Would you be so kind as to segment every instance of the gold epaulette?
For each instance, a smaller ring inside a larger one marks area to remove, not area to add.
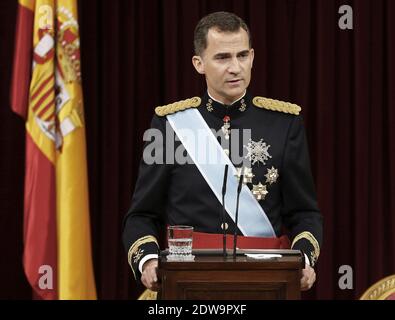
[[[175,113],[192,107],[196,108],[196,107],[200,106],[201,102],[201,98],[197,97],[192,97],[194,98],[187,99],[163,106],[159,106],[155,108],[155,113],[159,116],[166,116],[166,115]]]
[[[257,96],[253,98],[253,104],[258,107],[261,108],[267,109],[269,110],[282,112],[296,115],[300,115],[299,114],[301,110],[301,107],[295,104],[267,98]]]

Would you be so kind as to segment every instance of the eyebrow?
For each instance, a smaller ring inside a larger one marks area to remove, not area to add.
[[[244,50],[242,51],[237,54],[238,56],[241,55],[249,54],[250,51],[248,50]]]
[[[221,52],[216,54],[215,53],[214,58],[226,58],[231,56],[231,54],[229,53],[225,53],[227,52],[221,53]],[[244,50],[242,51],[237,53],[237,56],[248,54],[249,54],[249,50]]]
[[[214,55],[214,58],[226,58],[231,56],[231,54],[229,53],[218,53]]]

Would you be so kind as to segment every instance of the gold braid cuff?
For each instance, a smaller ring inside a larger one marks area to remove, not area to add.
[[[257,96],[253,98],[253,104],[257,107],[262,108],[273,111],[278,111],[291,114],[298,115],[299,115],[300,111],[301,111],[301,107],[295,104],[267,98]]]
[[[132,261],[133,255],[138,254],[139,254],[139,250],[140,246],[146,243],[153,242],[159,247],[157,240],[154,236],[150,235],[137,239],[133,244],[132,244],[128,252],[128,262],[132,270],[135,277],[136,279],[136,275],[132,265]],[[141,252],[141,256],[142,254],[142,250],[140,250]]]
[[[201,98],[197,97],[192,97],[194,98],[187,99],[163,106],[159,106],[155,108],[155,112],[157,115],[162,117],[171,114],[188,109],[193,107],[195,108],[201,105]]]
[[[315,237],[309,232],[306,231],[299,234],[294,238],[292,243],[291,248],[293,248],[296,242],[302,239],[306,239],[307,240],[311,243],[314,248],[313,252],[311,254],[311,258],[313,265],[313,267],[318,258],[320,254],[320,249],[319,244]]]

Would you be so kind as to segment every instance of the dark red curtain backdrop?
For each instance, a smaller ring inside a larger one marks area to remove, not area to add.
[[[314,288],[304,298],[333,299],[356,299],[373,282],[395,272],[395,0],[301,0],[251,1],[178,0],[104,1],[82,0],[79,4],[83,78],[87,127],[91,215],[95,273],[99,298],[108,299],[134,299],[142,289],[133,282],[121,243],[121,222],[131,198],[142,148],[142,133],[148,128],[155,106],[202,94],[204,89],[204,80],[194,72],[191,64],[193,31],[199,18],[210,12],[220,10],[232,11],[243,17],[251,27],[255,57],[251,90],[255,94],[298,103],[303,109],[319,203],[324,216],[324,245],[317,269],[318,279]],[[31,298],[31,293],[22,271],[23,227],[24,124],[9,108],[9,94],[16,10],[16,1],[0,1],[0,102],[0,228],[1,298]],[[338,26],[338,8],[344,4],[352,5],[354,16],[354,30],[340,30]],[[353,267],[353,289],[339,290],[339,269],[343,264]]]

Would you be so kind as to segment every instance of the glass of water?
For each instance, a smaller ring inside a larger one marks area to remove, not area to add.
[[[169,255],[166,257],[171,260],[179,260],[184,261],[193,260],[194,256],[192,254],[193,226],[180,225],[167,226],[167,237],[169,249]]]

